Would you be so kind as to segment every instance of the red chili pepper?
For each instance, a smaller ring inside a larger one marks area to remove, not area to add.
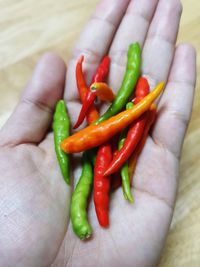
[[[136,89],[135,92],[134,104],[136,104],[140,101],[148,94],[149,94],[149,90],[150,90],[148,81],[147,80],[145,77],[140,77],[137,83]]]
[[[148,116],[144,131],[141,139],[139,143],[138,143],[136,148],[134,152],[131,156],[128,163],[129,167],[129,175],[131,179],[133,175],[135,170],[137,161],[139,156],[142,151],[146,141],[150,129],[155,120],[156,116],[156,106],[153,104],[152,104],[148,112]],[[131,181],[133,180],[132,178]]]
[[[105,175],[109,175],[116,172],[128,159],[131,155],[136,147],[141,138],[147,119],[147,113],[145,113],[135,121],[130,127],[128,131],[127,136],[124,143],[122,148],[117,152],[105,173]],[[149,85],[147,79],[143,77],[140,77],[137,84],[135,92],[134,104],[136,104],[146,96],[149,92]]]
[[[110,224],[109,223],[108,211],[109,201],[110,177],[104,175],[104,173],[112,159],[111,145],[108,143],[103,145],[98,149],[94,170],[94,200],[95,208],[99,223],[102,227],[106,227]]]
[[[82,106],[78,119],[73,128],[75,129],[79,127],[85,118],[85,117],[87,114],[89,109],[94,102],[96,95],[95,93],[91,91],[87,88],[86,93]],[[108,74],[109,70],[110,62],[110,58],[107,56],[105,56],[99,66],[96,71],[96,74],[93,76],[91,84],[92,84],[95,82],[100,82],[104,81]],[[77,77],[78,80],[80,76],[79,74],[79,77]],[[82,67],[81,70],[82,72]],[[82,75],[83,77],[83,72]],[[82,84],[85,86],[83,83]],[[79,73],[80,74],[80,71]]]
[[[76,69],[76,78],[77,86],[80,98],[82,102],[83,102],[87,93],[88,89],[86,84],[85,81],[82,69],[82,65],[84,60],[84,56],[83,55],[81,56],[80,57],[77,62]]]
[[[118,152],[113,159],[105,173],[105,175],[109,175],[118,171],[121,166],[126,162],[134,150],[140,139],[142,135],[146,122],[146,113],[144,113],[141,117],[136,120],[130,127],[125,140],[123,146]]]
[[[82,103],[85,101],[85,97],[86,97],[89,90],[86,84],[85,79],[83,73],[82,66],[84,58],[84,56],[81,56],[78,61],[76,67],[76,78],[77,86],[79,93],[80,98]],[[93,123],[95,121],[99,118],[99,114],[95,106],[93,105],[91,105],[89,110],[88,111],[87,116],[87,120],[89,124]],[[97,73],[96,74],[97,76]]]
[[[110,58],[109,56],[105,56],[102,60],[97,69],[95,74],[92,79],[91,84],[93,84],[95,82],[103,82],[107,77],[109,71],[110,63]]]

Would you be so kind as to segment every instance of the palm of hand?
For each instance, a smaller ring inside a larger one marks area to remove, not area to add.
[[[145,259],[143,254],[150,253],[153,260],[155,260],[162,246],[163,241],[168,228],[171,212],[169,196],[165,191],[165,186],[164,182],[169,178],[167,173],[163,172],[167,168],[171,168],[174,173],[174,166],[170,166],[174,160],[172,154],[169,155],[168,164],[166,161],[166,151],[156,146],[150,138],[149,139],[141,158],[137,169],[138,181],[142,180],[145,184],[139,189],[134,188],[135,204],[131,205],[125,202],[120,188],[111,197],[110,211],[111,227],[107,230],[102,230],[98,225],[93,205],[90,208],[90,221],[92,225],[94,234],[92,240],[86,243],[79,241],[72,231],[71,225],[67,228],[69,221],[69,215],[70,191],[63,181],[61,177],[53,149],[53,143],[52,136],[49,136],[47,140],[38,147],[28,144],[23,144],[13,148],[5,148],[1,150],[0,158],[3,168],[0,173],[4,203],[2,211],[3,217],[1,222],[2,240],[8,239],[9,243],[1,245],[7,249],[12,249],[15,262],[11,263],[9,257],[3,266],[25,263],[24,266],[31,266],[31,261],[35,267],[36,265],[35,257],[38,261],[38,266],[43,266],[44,259],[43,252],[48,251],[45,257],[45,261],[51,262],[58,250],[61,241],[65,235],[65,246],[61,248],[58,261],[70,262],[74,267],[82,264],[82,258],[87,261],[83,264],[89,264],[93,265],[93,261],[103,258],[104,262],[110,265],[112,260],[113,266],[117,264],[121,267],[124,263],[131,264],[130,250],[134,248],[135,254],[134,261],[141,264]],[[158,158],[160,162],[158,168],[154,168],[155,162]],[[156,236],[156,232],[159,226],[161,234]],[[175,172],[170,179],[175,180]],[[92,248],[92,259],[86,256],[91,254]],[[149,162],[144,168],[143,162]],[[43,150],[48,145],[48,151]],[[137,175],[134,180],[137,182]],[[78,257],[81,255],[80,262]],[[160,190],[157,190],[158,184]],[[26,253],[23,251],[26,247]],[[155,247],[159,248],[154,251]],[[17,255],[14,254],[18,251]]]
[[[155,266],[161,252],[169,226],[173,209],[175,196],[178,170],[178,159],[184,134],[186,129],[186,123],[189,119],[192,103],[193,90],[195,79],[195,56],[192,48],[184,45],[178,47],[173,58],[173,51],[180,15],[180,4],[176,1],[153,1],[145,8],[141,1],[136,1],[134,5],[128,1],[111,2],[104,20],[99,20],[96,12],[93,19],[86,28],[75,50],[75,54],[81,51],[90,51],[94,46],[98,59],[89,52],[86,68],[89,79],[93,73],[94,68],[102,55],[106,53],[122,16],[129,3],[128,12],[118,30],[110,49],[112,62],[109,80],[111,86],[117,90],[123,73],[120,64],[124,63],[126,56],[120,52],[127,49],[127,44],[138,39],[144,45],[143,54],[143,73],[147,75],[151,82],[151,86],[155,85],[158,80],[170,78],[159,104],[159,113],[156,123],[139,160],[134,179],[134,187],[135,205],[130,205],[124,200],[120,189],[111,195],[110,212],[110,228],[106,230],[99,228],[92,203],[89,207],[89,219],[93,229],[93,238],[87,242],[79,241],[72,231],[69,221],[70,188],[66,186],[62,179],[54,153],[52,132],[44,138],[52,118],[52,110],[57,100],[62,97],[62,93],[65,76],[65,67],[63,62],[54,55],[47,55],[41,60],[29,85],[20,103],[15,112],[0,133],[1,145],[0,156],[1,204],[0,228],[2,232],[0,236],[0,261],[2,266],[67,266],[93,266],[97,264],[105,266]],[[80,106],[75,89],[75,81],[71,77],[74,72],[75,60],[71,60],[69,64],[65,96],[68,102],[68,107],[73,124],[77,115],[76,111]],[[94,21],[102,40],[107,39],[110,43],[94,45],[94,37],[90,36],[94,29]],[[160,32],[170,19],[174,26],[172,32],[166,32],[161,39]],[[146,19],[152,22],[145,42],[146,33],[148,26],[142,15],[138,17],[138,10],[146,12]],[[127,39],[120,46],[119,52],[117,46],[126,29]],[[127,20],[132,19],[136,21],[140,21],[140,25],[130,26]],[[141,28],[141,33],[137,37],[134,31],[136,26]],[[163,21],[158,14],[163,12],[167,12]],[[178,93],[171,98],[172,88]],[[102,8],[108,2],[103,1],[98,10]],[[158,3],[157,10],[152,20],[152,15]],[[173,9],[173,17],[168,16]],[[158,57],[157,53],[161,53],[162,57]],[[168,128],[164,127],[167,120]],[[110,22],[104,22],[108,18]],[[155,46],[157,50],[155,55]]]

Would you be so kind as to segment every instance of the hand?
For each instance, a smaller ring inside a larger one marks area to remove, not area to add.
[[[164,92],[158,103],[158,116],[151,134],[140,157],[134,177],[134,185],[133,192],[136,201],[132,206],[124,200],[120,189],[111,195],[110,210],[110,228],[106,230],[99,228],[92,203],[89,207],[89,219],[93,229],[93,237],[87,242],[82,242],[73,234],[69,220],[70,188],[63,182],[55,156],[52,133],[48,131],[52,121],[52,112],[57,100],[62,98],[65,76],[65,66],[62,60],[51,54],[46,54],[41,60],[36,68],[32,79],[24,93],[16,109],[0,133],[0,193],[1,197],[0,206],[0,266],[30,266],[89,266],[123,266],[148,267],[156,265],[162,250],[171,220],[175,201],[178,179],[178,169],[182,143],[191,112],[196,75],[195,64],[195,51],[190,45],[182,44],[174,48],[181,14],[181,5],[179,0],[137,0],[133,1],[125,0],[103,0],[98,7],[82,34],[74,50],[72,59],[69,63],[64,94],[71,117],[72,125],[75,121],[80,108],[74,75],[76,61],[80,54],[85,54],[86,75],[89,81],[102,56],[108,52],[111,57],[111,66],[109,78],[109,85],[117,91],[123,75],[126,59],[126,53],[128,46],[131,42],[139,41],[143,49],[143,55],[142,74],[148,77],[152,89],[160,80],[167,80],[167,84]]]

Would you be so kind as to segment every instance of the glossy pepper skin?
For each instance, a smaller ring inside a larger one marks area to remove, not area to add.
[[[96,161],[94,169],[94,198],[95,208],[99,223],[102,227],[108,227],[109,223],[108,211],[109,201],[110,178],[103,175],[108,165],[112,158],[112,154],[111,147],[109,143],[107,143],[100,147],[97,152]]]
[[[65,103],[63,100],[59,100],[56,105],[56,106],[53,118],[53,123],[54,141],[55,149],[60,168],[64,179],[67,184],[71,183],[70,182],[69,165],[69,155],[63,152],[61,149],[60,145],[63,140],[70,135],[70,121],[66,108]]]
[[[126,104],[127,103],[130,96],[132,94],[140,74],[141,60],[141,51],[139,43],[130,44],[127,56],[127,60],[126,71],[120,88],[117,94],[115,99],[112,104],[109,108],[94,124],[98,124],[103,121],[107,119],[121,111],[122,109]]]
[[[82,99],[82,107],[77,120],[73,128],[75,129],[79,127],[85,118],[88,113],[90,114],[91,112],[91,107],[94,111],[95,108],[94,103],[94,101],[96,97],[95,93],[90,90],[88,88],[83,90],[86,92],[84,99],[83,101]],[[108,74],[109,70],[110,62],[110,58],[107,56],[105,56],[98,67],[95,74],[92,79],[92,81],[91,83],[97,82],[101,82],[105,80]],[[76,70],[77,75],[76,75],[78,83],[81,76],[81,80],[85,79],[84,78],[83,76],[82,65],[83,59],[82,57],[80,58],[81,64],[81,68],[77,63],[77,72]],[[84,89],[86,87],[87,87],[85,82],[82,81],[82,85]],[[92,116],[90,115],[89,115],[87,116]]]
[[[144,114],[134,122],[133,122],[128,131],[126,139],[123,146],[116,154],[105,173],[107,175],[109,175],[117,171],[122,165],[124,163],[128,160],[131,155],[139,142],[141,138],[146,124],[147,118],[147,112]],[[134,103],[135,104],[139,103],[145,96],[149,94],[149,90],[150,90],[148,82],[146,78],[142,77],[140,77],[137,84],[135,92],[135,96]]]
[[[83,104],[84,102],[86,97],[89,91],[88,87],[87,87],[83,73],[82,66],[84,60],[84,56],[81,56],[78,61],[76,67],[76,78],[77,86],[80,98],[82,102]],[[95,121],[99,118],[99,114],[95,106],[93,105],[92,104],[89,108],[87,115],[87,120],[89,124]]]
[[[98,82],[100,83],[94,83],[90,86],[90,90],[96,95],[94,96],[98,96],[100,100],[105,101],[113,102],[112,101],[114,100],[115,96],[111,88],[105,83],[101,82],[102,83]]]
[[[87,153],[83,153],[83,167],[81,176],[78,182],[72,196],[70,212],[72,225],[74,231],[78,237],[82,240],[86,238],[89,238],[92,233],[92,231],[91,227],[88,222],[87,218],[87,214],[86,210],[87,206],[87,200],[91,191],[91,188],[93,180],[93,173],[92,166],[89,159],[87,155]]]
[[[155,89],[151,92],[132,108],[124,111],[97,125],[91,125],[83,129],[71,136],[67,138],[61,143],[61,149],[67,153],[75,153],[90,149],[108,141],[112,137],[130,124],[148,110],[152,103],[159,95],[162,91],[164,87],[164,82],[162,82],[157,85]]]

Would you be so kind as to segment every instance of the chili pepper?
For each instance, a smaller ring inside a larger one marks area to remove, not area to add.
[[[101,226],[106,227],[109,225],[108,211],[109,195],[110,181],[110,177],[106,177],[104,174],[105,171],[112,158],[111,146],[108,142],[107,144],[105,144],[99,148],[97,153],[95,166],[94,169],[94,198],[95,208],[99,223]]]
[[[78,61],[76,67],[76,78],[77,86],[79,93],[80,98],[82,102],[83,103],[87,94],[89,91],[88,87],[87,87],[83,73],[82,66],[84,58],[84,56],[81,56]],[[87,118],[87,120],[89,124],[93,122],[98,119],[99,115],[97,110],[96,109],[94,105],[91,105],[88,111]],[[96,74],[97,76],[97,73]]]
[[[151,92],[132,108],[124,111],[97,125],[90,125],[71,136],[65,139],[61,144],[62,150],[68,153],[75,153],[79,152],[98,146],[103,143],[107,142],[110,138],[132,123],[135,119],[139,118],[142,114],[148,110],[151,104],[159,95],[162,91],[164,87],[164,82],[162,82],[157,85],[155,89]]]
[[[132,177],[135,170],[137,161],[140,154],[143,149],[144,146],[150,129],[155,120],[156,116],[156,106],[153,104],[152,104],[148,112],[147,123],[146,123],[142,137],[134,152],[130,158],[129,161],[128,165],[129,167],[129,176]]]
[[[128,102],[126,105],[126,110],[127,110],[133,107],[134,106],[133,102]]]
[[[87,153],[83,153],[83,167],[81,176],[72,195],[70,212],[73,229],[75,233],[80,239],[84,239],[90,237],[92,231],[91,227],[88,222],[87,217],[86,206],[87,208],[87,200],[91,191],[91,187],[93,178],[93,172],[91,164],[89,159],[87,155]]]
[[[138,79],[140,73],[141,59],[141,51],[139,43],[135,43],[130,45],[129,48],[127,55],[127,60],[126,71],[120,88],[117,94],[115,99],[112,104],[109,108],[94,124],[98,124],[103,121],[118,113],[124,107],[133,91],[134,88]]]
[[[134,202],[134,198],[131,191],[131,184],[130,180],[129,171],[128,162],[125,162],[121,169],[122,186],[123,192],[125,199],[132,203]]]
[[[110,63],[110,58],[109,56],[105,56],[102,60],[97,69],[94,76],[93,77],[91,83],[92,84],[96,82],[103,82],[107,77],[109,71]]]
[[[128,131],[127,137],[124,143],[124,145],[116,154],[106,171],[105,175],[109,175],[115,172],[126,162],[133,152],[141,138],[146,122],[147,118],[147,113],[145,113],[133,123],[130,127]],[[135,96],[134,103],[136,104],[140,102],[149,92],[149,85],[147,79],[143,77],[140,77],[137,84],[135,92]]]
[[[140,77],[138,80],[135,91],[135,97],[133,102],[135,103],[133,104],[136,104],[140,102],[148,93],[149,95],[149,90],[150,90],[148,81],[147,80],[145,77]]]
[[[64,179],[67,184],[70,184],[69,163],[69,155],[64,153],[61,149],[60,145],[63,140],[70,135],[70,122],[68,114],[66,108],[65,103],[63,100],[59,100],[56,105],[55,112],[53,118],[53,123],[54,139],[55,149],[60,168]]]
[[[100,99],[100,100],[104,101],[108,101],[112,102],[114,100],[115,96],[112,90],[107,84],[102,82],[103,83],[94,83],[90,86],[90,90],[96,95],[94,96],[98,96]]]
[[[80,112],[79,115],[78,119],[73,128],[75,129],[79,127],[83,121],[90,107],[93,106],[94,102],[94,101],[96,97],[95,93],[91,91],[87,89],[88,90],[83,89],[86,91],[86,95],[82,101],[83,104]],[[99,66],[92,80],[92,83],[97,82],[101,82],[105,79],[108,74],[110,62],[110,58],[107,56],[105,56]],[[82,79],[80,80],[84,80],[82,69],[81,67],[81,71],[79,67],[79,75],[77,76],[77,80],[79,80],[81,75]],[[87,87],[85,83],[82,82],[83,86],[83,88]]]
[[[122,186],[123,192],[125,199],[131,202],[133,202],[134,201],[133,196],[131,190],[130,184],[130,180],[128,170],[128,164],[126,161],[121,168],[121,170]],[[122,137],[119,143],[119,148],[120,150],[123,146],[126,139],[125,136],[127,134],[123,133],[122,132]]]

